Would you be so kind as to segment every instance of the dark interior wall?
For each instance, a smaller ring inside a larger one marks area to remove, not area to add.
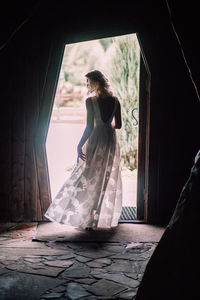
[[[34,11],[32,6],[24,10],[18,11],[19,15],[17,19],[12,18],[13,24],[4,29],[8,31],[8,36],[4,37],[3,41],[8,41],[1,51],[1,95],[2,107],[0,120],[1,124],[1,185],[0,221],[33,221],[42,219],[43,215],[50,203],[50,193],[46,158],[45,143],[52,99],[53,99],[56,85],[56,78],[62,57],[63,47],[61,43],[57,40],[57,37],[49,34],[48,24],[42,21],[38,9]],[[24,24],[13,36],[12,33],[20,24]],[[12,36],[11,40],[7,39]]]
[[[51,99],[55,90],[45,79],[47,73],[51,83],[55,85],[59,62],[63,45],[67,43],[129,33],[137,32],[151,71],[151,104],[149,166],[149,178],[148,223],[167,223],[172,215],[181,189],[188,175],[195,154],[199,147],[199,103],[181,52],[171,26],[165,1],[154,1],[153,4],[140,1],[131,4],[127,1],[113,5],[112,1],[100,6],[97,11],[89,9],[91,5],[84,2],[77,6],[60,1],[53,4],[41,1],[37,7],[34,2],[22,7],[16,6],[16,11],[9,15],[4,24],[3,41],[7,39],[16,27],[36,8],[32,16],[1,51],[2,81],[2,102],[4,108],[1,112],[1,173],[2,177],[1,202],[1,220],[8,221],[41,219],[42,215],[50,200],[48,196],[48,178],[41,180],[38,173],[38,164],[41,170],[45,170],[45,152],[41,164],[37,161],[38,151],[33,151],[38,144],[35,138],[48,123]],[[198,59],[194,32],[197,28],[188,23],[188,29],[182,22],[182,14],[175,4],[170,3],[173,9],[173,17],[182,40],[184,49],[196,81],[199,83]],[[45,97],[49,99],[46,105],[41,106],[44,96],[44,85],[47,90]],[[192,26],[193,32],[188,45],[187,39]],[[52,65],[50,72],[45,72],[48,67],[48,58]],[[38,147],[44,147],[44,139]],[[41,107],[43,107],[43,115],[41,116]],[[44,192],[39,193],[43,187]],[[38,105],[33,104],[38,100]],[[41,139],[46,135],[45,131]],[[194,47],[195,51],[190,50]]]
[[[199,140],[198,136],[199,128],[199,103],[186,66],[184,62],[180,48],[168,18],[166,15],[166,19],[153,23],[148,26],[148,30],[140,31],[141,40],[152,75],[151,86],[151,115],[150,126],[149,181],[149,190],[148,221],[154,223],[167,223],[173,211],[183,185],[187,178],[195,155],[199,147]]]

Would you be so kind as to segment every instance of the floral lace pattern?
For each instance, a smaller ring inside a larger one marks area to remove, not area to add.
[[[85,162],[80,159],[75,165],[70,176],[63,185],[46,212],[45,217],[56,222],[82,228],[90,227],[99,228],[109,228],[117,226],[121,214],[122,204],[122,185],[120,167],[120,151],[116,136],[115,130],[112,126],[111,123],[117,107],[117,100],[115,100],[115,106],[112,114],[110,118],[106,123],[101,120],[100,109],[96,98],[92,98],[93,102],[95,125],[91,135],[88,140],[83,149],[87,158]]]

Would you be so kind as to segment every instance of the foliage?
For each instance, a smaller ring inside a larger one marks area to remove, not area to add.
[[[85,83],[85,74],[90,71],[94,69],[99,67],[98,63],[100,58],[104,55],[104,49],[100,42],[97,40],[94,41],[78,43],[69,45],[66,47],[64,55],[62,67],[62,71],[64,72],[64,79],[76,86],[77,85],[84,85]]]
[[[100,39],[99,41],[101,45],[102,45],[105,52],[106,52],[106,51],[113,42],[113,38],[103,38],[105,39]]]
[[[118,131],[118,137],[120,145],[121,151],[122,165],[125,166],[131,170],[135,169],[137,166],[137,140],[138,132],[137,128],[134,124],[132,113],[133,108],[138,107],[138,96],[139,74],[139,46],[135,35],[128,35],[115,38],[113,38],[114,42],[108,50],[107,53],[106,71],[112,86],[114,94],[118,97],[121,103],[122,113],[122,118],[123,124],[122,129]]]

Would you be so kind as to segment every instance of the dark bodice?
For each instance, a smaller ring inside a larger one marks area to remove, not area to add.
[[[100,98],[100,97],[97,99],[99,106],[101,117],[101,118],[103,122],[107,122],[111,116],[113,112],[115,105],[116,98],[115,98],[111,96],[107,96],[109,97]]]

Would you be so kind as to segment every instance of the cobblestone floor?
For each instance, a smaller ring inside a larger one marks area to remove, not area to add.
[[[37,223],[29,223],[25,224],[8,224],[1,230],[0,237],[0,300],[11,299],[20,300],[24,299],[28,300],[37,299],[86,299],[90,300],[97,299],[134,299],[146,265],[157,244],[156,242],[148,243],[136,243],[130,242],[116,243],[108,242],[102,243],[78,242],[74,243],[66,242],[32,242],[32,238],[34,234]]]

